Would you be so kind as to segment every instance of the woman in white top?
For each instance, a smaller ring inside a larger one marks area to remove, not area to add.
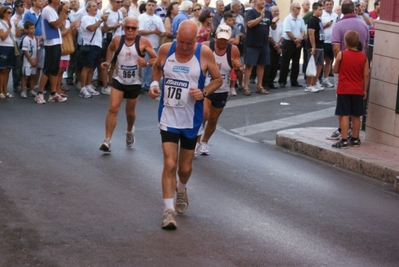
[[[9,77],[10,70],[14,67],[15,63],[14,44],[15,39],[12,30],[11,26],[10,21],[12,14],[11,8],[7,6],[0,8],[0,99],[3,99],[7,97],[13,97],[7,90],[7,86]]]

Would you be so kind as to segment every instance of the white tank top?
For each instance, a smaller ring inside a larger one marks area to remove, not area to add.
[[[122,84],[127,85],[134,85],[141,84],[141,80],[139,76],[139,67],[137,61],[138,57],[142,55],[137,51],[138,47],[135,43],[140,41],[138,37],[133,44],[129,46],[126,45],[124,35],[119,42],[123,42],[122,48],[117,56],[116,69],[115,71],[117,76],[113,77]]]
[[[180,129],[191,129],[201,124],[203,117],[203,100],[197,101],[188,95],[190,88],[195,88],[204,89],[205,77],[203,74],[200,62],[200,58],[201,44],[197,44],[197,48],[192,58],[187,63],[181,63],[176,60],[175,53],[176,41],[174,41],[171,46],[164,64],[162,67],[163,73],[163,87],[160,104],[159,115],[159,126],[162,130],[166,130],[169,127]]]
[[[223,55],[218,55],[215,50],[215,42],[211,40],[209,48],[212,50],[215,57],[216,63],[221,74],[223,80],[223,84],[213,93],[220,93],[229,92],[230,90],[230,73],[232,68],[231,65],[231,44],[228,44],[226,51]],[[210,84],[211,78],[211,77],[209,73],[208,74],[206,80],[206,85]]]

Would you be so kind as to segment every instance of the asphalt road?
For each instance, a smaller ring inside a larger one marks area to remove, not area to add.
[[[189,184],[190,207],[185,215],[177,217],[178,230],[165,232],[161,227],[163,209],[160,178],[163,164],[160,137],[156,122],[158,102],[142,95],[138,103],[136,126],[136,143],[131,150],[125,147],[125,121],[122,107],[113,139],[111,155],[104,155],[98,149],[104,137],[104,122],[109,100],[105,95],[88,99],[79,98],[76,91],[71,91],[67,103],[48,103],[42,106],[35,104],[32,99],[24,100],[17,98],[0,100],[0,266],[363,266],[399,266],[399,196],[384,182],[346,171],[324,163],[273,147],[273,136],[278,129],[308,126],[333,126],[336,120],[333,115],[326,115],[334,105],[334,91],[330,90],[316,94],[306,94],[301,90],[282,89],[274,90],[267,96],[233,97],[221,117],[218,129],[210,141],[211,155],[195,157],[193,174]],[[290,104],[281,106],[281,101]]]

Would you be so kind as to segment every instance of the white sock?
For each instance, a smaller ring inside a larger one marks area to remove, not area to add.
[[[170,209],[174,210],[174,198],[165,198],[163,199],[164,205],[164,211],[167,211],[165,210]]]
[[[179,181],[177,184],[177,191],[179,191],[180,192],[185,190],[186,186],[186,184],[184,184]]]

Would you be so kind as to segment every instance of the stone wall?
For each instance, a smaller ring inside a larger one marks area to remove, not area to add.
[[[398,92],[399,68],[399,23],[380,20],[375,22],[375,38],[374,51],[371,74],[369,101],[366,124],[366,140],[392,146],[399,148],[399,114],[395,113],[396,104]]]

